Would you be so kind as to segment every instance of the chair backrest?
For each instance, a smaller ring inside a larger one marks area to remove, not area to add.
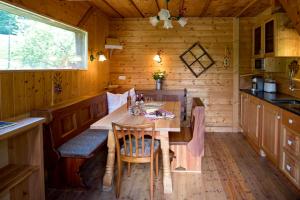
[[[133,157],[138,158],[149,157],[149,155],[145,155],[145,140],[149,141],[150,140],[151,140],[150,149],[150,156],[153,158],[154,148],[155,126],[155,124],[153,123],[139,125],[131,126],[114,123],[112,123],[113,130],[116,143],[116,146],[118,155],[122,154],[121,153],[121,145],[123,145],[124,155],[128,157]],[[149,139],[146,137],[150,137]]]

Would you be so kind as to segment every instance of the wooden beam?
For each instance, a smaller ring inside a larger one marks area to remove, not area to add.
[[[254,0],[250,1],[238,14],[234,17],[239,17],[247,10],[259,0]]]
[[[144,15],[139,8],[137,6],[133,0],[129,0],[130,2],[135,8],[144,19],[145,17]]]
[[[209,6],[211,2],[211,0],[205,0],[204,5],[201,11],[200,16],[201,17],[203,17],[206,13]]]
[[[158,1],[159,0],[155,0],[158,11],[160,11],[160,7]]]
[[[90,6],[81,18],[77,24],[78,27],[80,27],[84,25],[85,23],[90,17],[93,13],[94,11],[94,6]]]
[[[270,0],[271,8],[271,12],[274,13],[281,12],[285,12],[282,6],[278,0]]]
[[[124,18],[124,16],[115,9],[112,5],[107,2],[107,0],[101,0],[109,7],[121,17]]]
[[[183,16],[184,14],[184,0],[181,0],[179,4],[179,16]]]
[[[293,23],[293,24],[299,35],[300,35],[300,14],[299,16],[300,10],[300,1],[298,0],[278,0],[286,12],[288,17],[290,18]]]

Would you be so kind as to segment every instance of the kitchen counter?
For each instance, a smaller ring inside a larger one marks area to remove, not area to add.
[[[240,91],[248,94],[258,98],[272,104],[290,112],[291,112],[300,116],[300,104],[285,104],[272,101],[275,99],[285,100],[289,99],[296,100],[300,101],[300,99],[292,96],[280,93],[276,93],[260,92],[253,92],[249,89],[240,89]]]

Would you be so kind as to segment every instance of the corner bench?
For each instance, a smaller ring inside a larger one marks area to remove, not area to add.
[[[86,185],[82,179],[80,174],[80,170],[87,160],[93,157],[97,152],[106,148],[107,138],[108,131],[102,130],[95,130],[89,129],[90,125],[101,118],[108,114],[108,110],[106,92],[96,95],[84,97],[59,104],[53,106],[32,111],[31,116],[42,116],[46,118],[46,121],[43,126],[44,146],[44,158],[45,168],[47,172],[47,177],[50,187],[55,187],[57,188],[66,186],[77,187],[86,187]]]
[[[201,98],[192,98],[192,106],[190,123],[190,127],[181,127],[181,133],[173,132],[169,132],[169,141],[171,154],[173,155],[171,163],[171,170],[174,172],[201,172],[201,165],[202,157],[204,154],[204,105],[200,99]],[[201,145],[202,149],[201,154],[197,155],[193,154],[188,147],[188,145],[193,139],[194,135],[194,129],[195,125],[202,126],[203,133],[195,133],[200,135],[195,138],[197,143],[192,145]],[[203,120],[194,118],[193,112],[196,108],[201,108],[201,116]],[[198,137],[201,135],[201,139]]]

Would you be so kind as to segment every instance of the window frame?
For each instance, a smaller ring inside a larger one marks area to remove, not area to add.
[[[83,50],[83,54],[85,58],[84,64],[85,66],[78,68],[53,68],[25,69],[0,69],[0,75],[1,73],[12,72],[34,72],[34,71],[38,72],[57,71],[88,71],[89,65],[88,44],[88,32],[85,30],[75,26],[66,23],[62,21],[58,20],[46,15],[38,13],[37,12],[30,9],[28,9],[14,3],[9,3],[1,1],[0,2],[0,10],[3,10],[11,13],[17,15],[25,17],[29,19],[53,26],[59,28],[70,31],[76,33],[76,31],[83,33],[85,36],[83,43],[86,46]],[[21,13],[20,14],[16,14],[15,10],[19,10],[17,11]]]

